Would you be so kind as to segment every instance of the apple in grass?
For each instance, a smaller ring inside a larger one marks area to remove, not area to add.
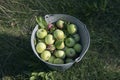
[[[81,52],[82,48],[82,46],[81,45],[77,43],[78,44],[73,45],[75,46],[73,47],[76,52]]]
[[[75,34],[73,35],[72,35],[74,39],[76,42],[80,41],[80,37],[79,34]]]
[[[36,33],[36,36],[41,39],[43,39],[46,35],[47,37],[47,31],[44,29],[38,29]]]
[[[53,39],[53,35],[49,34],[45,37],[45,43],[49,45],[53,44],[55,40]]]
[[[76,25],[72,24],[68,24],[70,25],[67,25],[67,30],[69,34],[74,34],[77,30]]]
[[[46,50],[41,53],[41,58],[45,61],[50,60],[48,59],[52,56],[51,55],[50,51]]]
[[[64,59],[65,57],[65,52],[62,50],[59,50],[55,51],[54,55],[58,58]]]
[[[39,42],[36,46],[36,50],[38,53],[42,53],[46,48],[46,47],[45,43],[41,42]]]
[[[57,40],[55,43],[55,47],[58,49],[63,49],[65,47],[64,42],[63,40]]]
[[[73,47],[75,44],[75,40],[74,39],[70,37],[71,38],[67,38],[65,41],[66,46],[69,47]]]
[[[59,28],[63,28],[64,26],[64,21],[60,20],[59,19],[56,23],[57,27]]]
[[[52,63],[57,64],[64,64],[64,63],[63,59],[59,58],[54,59],[54,62]]]
[[[66,56],[70,58],[73,58],[76,54],[75,50],[72,48],[68,48],[66,51]]]
[[[59,40],[60,39],[64,39],[64,32],[61,30],[57,29],[53,32],[55,33],[53,34],[56,39]]]
[[[48,62],[53,63],[55,58],[55,56],[51,56],[48,61]]]

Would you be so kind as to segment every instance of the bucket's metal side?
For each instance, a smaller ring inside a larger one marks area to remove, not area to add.
[[[72,63],[74,62],[63,65],[56,65],[58,64],[54,65],[47,64],[48,67],[54,70],[60,71],[64,71],[71,67],[74,63]]]
[[[34,39],[35,40],[36,39],[35,36],[37,29],[38,31],[38,26],[37,24],[32,32],[31,39],[31,46],[34,53],[37,57],[41,60],[35,49]]]
[[[90,36],[88,31],[86,27],[86,25],[82,25],[84,26],[84,30],[80,32],[79,33],[81,37],[82,43],[81,43],[83,47],[83,49],[81,53],[78,58],[75,59],[75,62],[77,62],[81,61],[85,54],[88,50],[90,45]],[[79,29],[81,28],[79,27],[78,27]],[[82,35],[80,34],[83,33]]]

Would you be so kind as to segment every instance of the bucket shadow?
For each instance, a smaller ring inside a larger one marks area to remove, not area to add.
[[[47,72],[51,70],[35,56],[32,50],[30,43],[30,35],[29,37],[19,36],[15,37],[17,36],[7,35],[9,34],[0,34],[0,46],[1,44],[0,49],[0,79],[1,77],[1,76],[10,75],[15,76],[19,74],[23,74],[26,73],[24,74],[31,72]]]

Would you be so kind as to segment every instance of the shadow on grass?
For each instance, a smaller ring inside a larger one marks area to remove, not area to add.
[[[4,76],[6,75],[15,76],[20,74],[29,75],[29,73],[34,72],[34,71],[37,72],[37,71],[40,72],[42,71],[47,72],[49,71],[49,68],[36,57],[33,52],[30,44],[30,36],[25,37],[23,36],[17,36],[17,37],[7,34],[0,34],[0,75]]]

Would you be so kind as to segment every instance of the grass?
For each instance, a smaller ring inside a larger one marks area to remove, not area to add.
[[[0,3],[0,79],[7,80],[29,80],[30,77],[32,72],[53,72],[53,77],[57,80],[119,80],[120,78],[120,46],[119,48],[120,42],[119,43],[120,38],[120,4],[119,6],[120,2],[119,0],[69,0],[43,0],[45,1],[39,0],[35,0],[37,1],[31,0],[1,0]],[[45,64],[39,61],[33,53],[32,48],[31,50],[30,39],[31,33],[36,23],[35,20],[35,16],[38,15],[44,16],[46,14],[53,14],[55,13],[59,13],[68,14],[74,16],[86,24],[91,36],[91,43],[90,47],[88,51],[82,60],[78,63],[74,64],[71,68],[64,72],[54,72],[49,69]]]

